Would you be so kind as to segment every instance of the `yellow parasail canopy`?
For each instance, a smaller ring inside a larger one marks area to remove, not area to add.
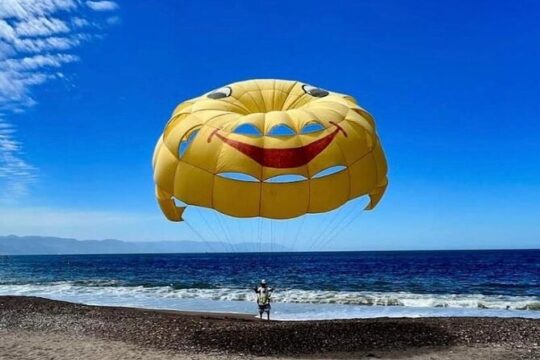
[[[369,194],[370,202],[366,209],[373,209],[382,197],[387,186],[387,163],[375,127],[374,119],[350,96],[328,91],[296,81],[276,80],[249,80],[231,84],[180,104],[175,109],[156,145],[153,160],[154,177],[157,200],[165,216],[171,221],[180,221],[185,207],[176,205],[175,198],[186,204],[210,208],[235,217],[261,217],[277,219],[288,219],[308,213],[328,212],[355,198]]]

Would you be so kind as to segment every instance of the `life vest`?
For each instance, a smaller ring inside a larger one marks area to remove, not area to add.
[[[269,288],[258,287],[260,288],[257,288],[257,303],[260,305],[266,305],[270,303],[270,299],[271,291]]]

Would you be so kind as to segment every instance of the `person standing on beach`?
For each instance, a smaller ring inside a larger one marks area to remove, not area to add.
[[[261,319],[264,312],[268,313],[267,314],[267,320],[270,320],[270,311],[271,307],[270,302],[270,298],[273,288],[268,287],[266,282],[263,278],[260,283],[259,287],[254,288],[254,290],[257,294],[257,302],[259,310],[259,314]]]

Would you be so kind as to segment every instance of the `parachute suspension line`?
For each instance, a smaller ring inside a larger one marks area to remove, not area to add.
[[[358,205],[352,208],[348,216],[345,216],[335,229],[335,231],[329,234],[326,241],[321,246],[325,247],[334,240],[346,230],[352,222],[358,218],[362,210],[363,204],[358,201],[359,207]]]
[[[256,229],[257,231],[256,224],[256,219],[253,219],[253,221],[250,220],[249,224],[250,224],[249,228],[249,232],[248,237],[246,241],[249,243],[254,244],[251,246],[254,246],[253,250],[247,250],[250,251],[257,251],[256,236]]]
[[[272,220],[274,224],[274,241],[273,239],[274,247],[274,251],[276,251],[277,252],[279,248],[278,246],[279,242],[279,233],[280,225],[279,220]]]
[[[331,234],[337,229],[338,229],[340,224],[342,223],[344,218],[348,217],[347,215],[343,216],[342,215],[343,212],[346,207],[347,206],[342,206],[335,214],[334,219],[333,217],[332,222],[326,230],[320,237],[317,241],[317,246],[318,246],[322,249],[320,246],[325,243],[327,243],[330,235]]]
[[[329,232],[333,231],[334,228],[337,220],[338,220],[345,206],[341,206],[338,210],[334,211],[325,227],[324,227],[322,231],[320,231],[318,235],[312,243],[310,250],[314,249],[316,245],[320,245],[320,242],[325,240],[325,238]]]
[[[310,233],[309,251],[316,251],[315,246],[319,239],[325,233],[336,213],[335,212],[329,214],[321,215],[319,214],[315,215],[316,221],[316,225],[312,227],[316,230]]]
[[[232,244],[232,242],[228,232],[227,232],[225,227],[223,223],[220,215],[215,212],[214,211],[214,215],[221,230],[226,240],[225,242],[228,248],[228,252],[234,252],[234,247]]]
[[[215,224],[217,223],[218,225],[220,224],[216,221],[210,222],[212,221],[208,221],[208,226],[213,229],[216,235],[219,240],[223,252],[227,252],[228,251],[226,247],[227,242],[226,238],[225,238],[220,235],[224,235],[223,232],[220,233]],[[216,215],[214,211],[211,211],[211,214],[215,217]]]
[[[199,209],[199,213],[200,217],[203,221],[208,229],[211,231],[215,238],[216,242],[221,240],[220,239],[220,238],[213,226],[212,226],[204,214],[204,210],[203,209]]]
[[[292,239],[291,233],[289,233],[293,230],[291,228],[292,224],[291,220],[287,219],[289,220],[285,220],[285,226],[283,232],[284,232],[283,237],[283,244],[290,244]]]
[[[259,253],[263,252],[262,251],[262,219],[263,218],[259,217],[259,226],[258,230],[259,236]]]
[[[282,220],[280,230],[280,234],[278,238],[278,245],[279,245],[281,250],[279,251],[287,251],[283,248],[287,243],[287,235],[286,231],[288,227],[288,222],[285,221],[287,220]]]
[[[253,226],[254,220],[252,222],[251,218],[250,220],[246,222],[245,232],[245,236],[242,241],[242,242],[254,244],[254,224]],[[249,245],[247,246],[251,247],[254,245]],[[254,250],[249,250],[248,248],[248,251],[252,251]]]
[[[340,229],[342,229],[342,225],[345,221],[345,223],[349,221],[349,219],[354,219],[355,216],[351,214],[348,214],[341,219],[335,227],[328,232],[326,234],[321,240],[319,244],[320,249],[324,249],[327,245],[331,243],[337,233],[340,233]]]
[[[265,229],[266,240],[268,248],[268,252],[272,252],[271,235],[271,224],[270,220],[267,220],[266,223],[266,231]]]
[[[287,219],[285,219],[281,221],[281,233],[279,239],[279,244],[282,252],[283,251],[289,251],[289,250],[285,248],[289,241],[288,234],[290,223]]]
[[[281,242],[282,244],[286,244],[290,243],[289,231],[291,230],[291,221],[289,220],[284,220],[284,225],[282,233],[283,233],[282,236]]]
[[[306,214],[304,215],[303,215],[300,223],[297,227],[297,230],[294,239],[295,240],[291,243],[293,247],[293,250],[297,250],[295,248],[295,244],[298,244],[298,240],[303,228],[303,226],[305,222],[308,215]]]
[[[285,221],[281,222],[279,228],[278,226],[279,234],[277,238],[278,244],[286,244],[286,234],[287,222],[284,220]]]
[[[250,219],[248,223],[246,223],[250,225],[248,226],[246,226],[246,236],[243,241],[244,242],[253,244],[255,243],[254,238],[254,230],[255,228],[253,224],[255,222]],[[248,251],[250,251],[249,248]]]
[[[232,247],[234,252],[237,252],[237,246],[236,242],[238,242],[238,233],[236,225],[232,219],[226,220],[228,219],[224,218],[223,221],[225,229],[229,236],[231,241],[230,243]]]
[[[277,250],[277,244],[278,236],[279,224],[277,220],[273,219],[270,221],[272,222],[273,232],[272,231],[273,236],[272,241],[273,251],[276,252]]]
[[[272,241],[273,231],[273,224],[271,218],[268,222],[268,235],[269,251],[272,252],[273,252],[273,245]]]
[[[290,223],[286,220],[283,220],[283,225],[281,229],[280,244],[283,245],[287,244],[288,240],[287,232],[289,228]]]
[[[202,234],[193,228],[193,227],[188,221],[184,221],[184,222],[194,234],[196,234],[206,245],[211,251],[212,252],[216,252],[215,250],[205,238],[201,235]]]
[[[270,228],[269,230],[270,225],[268,221],[269,220],[265,218],[263,221],[262,237],[263,241],[263,246],[264,252],[270,252],[271,250],[270,239]]]
[[[321,248],[325,248],[328,244],[334,241],[338,236],[342,234],[344,230],[348,228],[348,227],[358,216],[358,214],[349,214],[349,216],[344,218],[343,220],[344,224],[339,224],[341,225],[337,227],[334,232],[330,233],[325,241],[321,244]]]
[[[237,252],[236,244],[234,242],[239,240],[233,236],[235,235],[232,233],[231,222],[232,221],[228,221],[224,218],[220,219],[223,221],[223,225],[228,236],[229,236],[231,247],[232,247],[234,252]]]
[[[255,219],[254,220],[254,228],[253,241],[256,245],[256,251],[259,252],[260,252],[260,238],[259,233],[260,223],[260,219],[259,217]]]
[[[253,235],[252,241],[255,245],[256,252],[260,252],[260,245],[258,241],[258,231],[259,219],[255,218],[254,220]]]
[[[235,228],[234,220],[223,218],[222,217],[222,222],[229,239],[229,243],[234,252],[237,252],[237,246],[234,242],[238,241],[238,234],[237,230],[235,235],[234,227]]]
[[[321,225],[315,227],[315,233],[310,234],[311,240],[311,244],[309,250],[314,250],[316,244],[320,238],[327,230],[331,224],[336,215],[338,210],[336,210],[329,213],[315,215],[318,221],[316,222]]]
[[[262,242],[262,224],[263,220],[262,217],[259,217],[258,219],[257,236],[259,249],[259,253],[261,253],[263,251]]]
[[[256,246],[256,240],[255,242],[256,236],[256,219],[252,219],[249,221],[249,225],[247,237],[244,242],[251,243],[250,247],[253,246]],[[248,251],[253,251],[257,250],[256,247],[252,247],[254,248],[251,250],[248,249]]]
[[[279,227],[278,228],[279,232],[279,236],[277,238],[278,243],[280,246],[287,243],[286,238],[286,232],[288,223],[286,220],[282,220]]]
[[[272,219],[270,219],[270,246],[271,252],[274,252],[274,220]]]
[[[278,251],[279,247],[278,248],[279,234],[279,226],[280,228],[279,220],[274,220],[273,218],[272,223],[273,221],[274,233],[273,231],[274,235],[273,240],[274,252]]]
[[[223,222],[225,229],[225,230],[229,236],[230,240],[230,244],[233,250],[233,252],[237,252],[237,245],[234,243],[238,241],[238,232],[233,231],[234,227],[235,228],[234,224],[232,220],[227,221],[227,219],[223,217]]]

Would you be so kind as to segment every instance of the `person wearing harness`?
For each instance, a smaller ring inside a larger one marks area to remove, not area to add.
[[[254,288],[254,290],[257,294],[257,302],[259,310],[259,314],[261,319],[264,312],[268,313],[267,314],[267,320],[271,319],[270,318],[270,311],[271,307],[270,303],[271,299],[271,295],[273,288],[268,287],[266,282],[263,278],[260,283],[259,287]]]

